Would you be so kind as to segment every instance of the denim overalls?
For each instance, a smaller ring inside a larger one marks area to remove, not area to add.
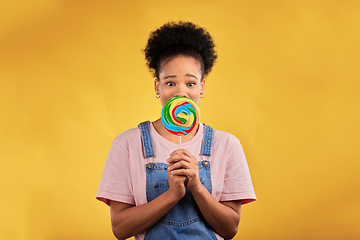
[[[185,196],[161,219],[154,225],[146,231],[144,240],[163,239],[193,239],[206,240],[211,239],[216,240],[217,238],[205,221],[190,191],[186,189]],[[147,159],[146,168],[146,188],[147,202],[151,201],[169,189],[169,186],[167,176],[167,163],[162,163],[154,162],[155,155],[153,143],[150,131],[149,121],[139,124],[139,128],[141,129],[142,141],[145,159]],[[212,188],[209,158],[211,154],[212,144],[214,136],[214,129],[204,124],[204,135],[202,144],[201,157],[202,161],[198,161],[199,171],[199,179],[211,194]]]

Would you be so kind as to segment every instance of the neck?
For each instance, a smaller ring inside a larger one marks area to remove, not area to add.
[[[179,136],[172,134],[167,130],[166,129],[162,123],[161,118],[160,118],[152,123],[155,129],[161,136],[170,141],[174,143],[179,144],[179,140],[180,140]],[[199,124],[196,128],[188,134],[181,137],[181,142],[184,143],[192,139],[196,134],[199,128]]]

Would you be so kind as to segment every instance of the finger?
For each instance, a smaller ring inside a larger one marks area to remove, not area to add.
[[[169,178],[168,176],[169,184],[176,183],[185,183],[185,180],[186,182],[188,178],[186,176],[180,175],[174,175],[169,173]]]
[[[177,162],[172,164],[168,166],[168,169],[169,171],[182,168],[185,169],[195,168],[197,167],[185,161],[179,161]]]
[[[177,162],[182,160],[188,162],[193,162],[193,160],[189,157],[185,155],[173,155],[171,156],[166,160],[169,164]]]
[[[190,163],[192,161],[197,162],[197,158],[188,151],[184,149],[178,149],[176,150],[171,153],[170,152],[170,157],[178,155],[179,156],[183,157],[184,159],[188,159]]]
[[[182,176],[191,177],[191,178],[195,175],[193,171],[194,170],[188,169],[178,169],[174,170],[171,170],[170,173],[171,174],[175,176]]]
[[[176,150],[171,153],[170,152],[170,156],[175,155],[185,155],[189,157],[193,157],[193,156],[190,152],[185,149],[178,149]]]
[[[171,182],[178,181],[186,181],[184,180],[188,178],[184,175],[176,174],[172,174],[170,171],[169,174],[169,179],[171,179]]]

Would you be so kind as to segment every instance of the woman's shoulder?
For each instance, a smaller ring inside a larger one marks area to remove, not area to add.
[[[214,148],[219,149],[225,149],[230,153],[232,153],[239,154],[243,152],[243,148],[242,145],[237,137],[231,133],[219,130],[215,130],[214,141]]]
[[[132,142],[138,140],[141,134],[140,131],[141,130],[137,127],[133,128],[132,128],[125,131],[116,136],[113,141],[116,142],[122,143],[127,142]]]
[[[214,146],[221,147],[219,148],[233,149],[231,150],[238,149],[242,150],[242,145],[240,141],[236,136],[231,133],[219,130],[215,130],[214,139]]]
[[[233,142],[233,141],[237,142],[239,141],[237,137],[234,135],[228,132],[222,131],[223,130],[218,130],[214,129],[215,131],[214,138],[217,139],[225,140]]]

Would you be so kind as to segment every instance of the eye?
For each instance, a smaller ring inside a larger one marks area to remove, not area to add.
[[[192,87],[196,85],[196,83],[192,82],[193,83],[188,83],[187,86]]]
[[[167,82],[166,85],[169,86],[174,86],[176,85],[172,82]]]

